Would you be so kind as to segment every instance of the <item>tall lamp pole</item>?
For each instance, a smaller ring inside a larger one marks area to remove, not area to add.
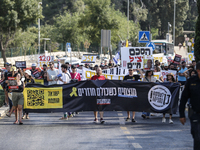
[[[38,54],[40,54],[40,16],[38,19]],[[40,9],[40,5],[42,5],[42,2],[39,2],[38,5],[38,9],[40,13],[39,7]]]
[[[129,0],[126,1],[128,1],[127,4],[127,21],[128,25],[127,32],[127,41],[129,38]]]
[[[174,16],[173,29],[173,44],[175,47],[175,21],[176,7],[176,0],[174,0]]]

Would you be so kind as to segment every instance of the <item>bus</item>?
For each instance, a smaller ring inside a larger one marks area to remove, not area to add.
[[[170,43],[166,40],[152,40],[151,43],[152,41],[155,45],[155,51],[154,49],[153,54],[155,54],[164,53],[165,55],[170,54],[174,55],[174,47],[173,43]]]

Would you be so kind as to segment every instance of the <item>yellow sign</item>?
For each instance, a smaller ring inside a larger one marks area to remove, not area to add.
[[[44,85],[44,80],[42,79],[35,79],[35,84],[40,84]]]
[[[192,53],[188,53],[188,63],[192,63],[192,60],[194,60],[194,54]]]
[[[154,60],[160,60],[158,61],[162,63],[163,61],[163,57],[154,57]]]
[[[62,87],[50,88],[44,88],[33,87],[29,88],[25,88],[23,93],[24,95],[24,109],[44,109],[59,108],[63,108],[63,100]]]

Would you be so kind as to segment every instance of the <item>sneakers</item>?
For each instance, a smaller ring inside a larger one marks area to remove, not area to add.
[[[166,121],[166,119],[164,118],[162,118],[162,123],[165,123]]]
[[[172,119],[169,119],[169,124],[173,124],[173,123]]]
[[[93,122],[96,123],[98,123],[98,119],[96,117]]]
[[[105,122],[102,117],[100,120],[101,125],[102,124]]]
[[[126,121],[129,121],[131,119],[128,117],[127,116]]]
[[[145,119],[147,117],[145,116],[147,115],[143,114],[140,116],[143,117]]]
[[[134,119],[132,119],[132,122],[138,122]]]
[[[150,117],[148,116],[146,116],[146,119],[150,119]]]
[[[73,114],[68,115],[68,118],[72,118],[73,116]]]

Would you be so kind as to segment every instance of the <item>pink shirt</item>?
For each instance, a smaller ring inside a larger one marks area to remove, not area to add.
[[[72,79],[78,79],[78,81],[81,81],[81,77],[79,73],[75,72],[77,73],[70,73]]]

